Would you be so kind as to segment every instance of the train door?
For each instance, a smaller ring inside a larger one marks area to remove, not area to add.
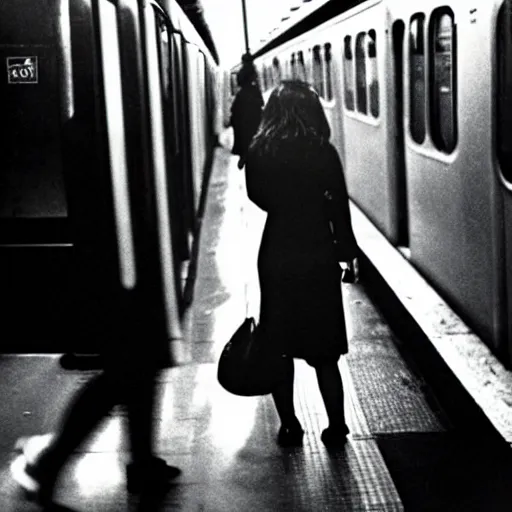
[[[174,354],[170,351],[168,342],[181,337],[182,291],[180,287],[181,269],[180,261],[175,257],[174,244],[175,239],[171,190],[174,184],[169,178],[173,173],[172,161],[168,157],[170,146],[167,136],[172,133],[172,127],[168,126],[170,102],[169,93],[170,75],[167,25],[162,27],[165,15],[156,3],[141,3],[136,0],[113,2],[109,0],[96,0],[101,60],[99,83],[104,102],[106,129],[104,133],[108,150],[108,162],[119,271],[116,293],[118,300],[115,312],[132,349],[137,350],[137,357],[151,354],[151,358],[164,365],[172,364]],[[127,351],[128,347],[124,343],[120,350]]]
[[[197,162],[195,166],[196,196],[196,215],[199,215],[201,196],[203,186],[207,149],[207,128],[206,99],[206,91],[205,58],[203,52],[197,51],[196,72],[197,82],[196,94],[197,98],[195,103],[197,108],[196,113],[196,129],[198,137],[198,146],[195,155]]]
[[[194,98],[190,99],[192,95],[189,91],[189,75],[194,72],[191,69],[191,60],[188,49],[189,45],[181,34],[175,34],[176,46],[176,55],[180,71],[181,97],[181,110],[183,122],[182,139],[183,144],[184,170],[184,198],[186,219],[188,228],[188,247],[192,247],[194,233],[196,232],[196,219],[194,203],[193,162],[192,126],[191,109],[190,103],[194,101]]]
[[[201,73],[202,59],[203,57],[196,46],[192,44],[187,45],[188,78],[189,112],[190,123],[192,176],[193,206],[193,215],[197,215],[199,204],[199,196],[202,184],[203,156],[203,133],[202,126],[203,120],[201,116],[203,108],[201,98],[199,91],[203,86],[203,77]]]
[[[389,240],[394,244],[397,239],[398,216],[395,157],[393,148],[395,131],[393,80],[389,73],[392,65],[385,7],[382,3],[376,3],[343,22],[344,34],[343,45],[344,97],[343,120],[347,185],[351,198],[385,236]]]
[[[215,72],[211,67],[209,63],[205,60],[206,91],[206,108],[208,115],[208,138],[209,152],[213,151],[212,147],[215,143],[217,133],[221,133],[222,129],[220,125],[220,113],[219,106],[216,102],[216,94],[220,99],[220,92],[219,79],[220,75]]]
[[[503,202],[503,232],[499,238],[504,237],[503,246],[497,250],[503,250],[505,256],[504,267],[506,287],[500,298],[505,304],[506,317],[502,334],[504,341],[501,347],[500,354],[505,363],[512,367],[512,139],[511,135],[512,125],[512,2],[507,0],[501,7],[498,18],[497,43],[498,89],[496,109],[497,123],[497,149],[499,193]]]
[[[179,102],[178,89],[173,68],[173,57],[171,29],[170,21],[160,12],[156,12],[156,35],[158,46],[158,53],[160,68],[162,101],[164,126],[164,141],[166,149],[166,167],[168,171],[167,179],[171,226],[173,254],[177,271],[183,262],[189,257],[188,239],[183,200],[183,165],[180,148],[180,130],[177,103]],[[183,311],[181,272],[175,272],[175,285],[178,291],[178,303]]]
[[[179,187],[179,204],[180,214],[183,224],[183,231],[178,250],[182,261],[189,259],[191,255],[192,234],[195,226],[193,208],[191,204],[191,161],[188,112],[188,98],[186,84],[186,64],[184,54],[186,48],[180,32],[174,32],[170,33],[171,51],[172,87],[174,126],[174,149],[173,166],[175,170],[179,169],[180,182]]]
[[[125,336],[134,334],[133,327],[136,323],[132,305],[137,294],[140,276],[136,263],[136,230],[131,199],[129,169],[135,166],[128,158],[128,148],[132,140],[126,127],[126,112],[121,61],[122,41],[117,3],[109,0],[97,0],[92,2],[69,1],[71,46],[73,69],[71,87],[73,99],[73,114],[63,127],[63,154],[70,187],[72,222],[76,255],[75,284],[82,298],[77,313],[80,329],[80,343],[72,343],[68,352],[85,353],[125,350],[130,343]],[[65,362],[73,364],[71,359]]]
[[[146,80],[149,102],[148,108],[149,118],[149,130],[152,143],[150,159],[156,214],[156,225],[158,236],[157,244],[158,248],[161,285],[161,291],[166,320],[167,334],[170,339],[181,338],[180,310],[179,305],[181,301],[181,291],[178,284],[181,278],[181,268],[173,250],[173,239],[169,190],[169,172],[173,172],[167,168],[168,160],[167,155],[165,117],[165,99],[161,92],[170,78],[162,74],[162,62],[159,52],[162,48],[162,38],[168,37],[168,33],[162,32],[159,18],[161,14],[160,7],[152,3],[147,3],[143,7],[145,42],[144,40]],[[168,54],[166,60],[170,59]]]
[[[154,275],[159,261],[151,240],[152,232],[147,225],[151,218],[147,213],[151,201],[147,193],[150,188],[145,180],[147,159],[143,151],[144,129],[141,101],[140,35],[137,41],[139,19],[136,2],[125,1],[121,10],[120,3],[110,0],[95,0],[90,2],[70,1],[70,30],[73,71],[70,87],[73,93],[73,115],[63,127],[64,158],[70,187],[72,222],[76,255],[76,284],[83,298],[78,313],[83,347],[71,346],[73,352],[104,352],[104,348],[120,355],[130,348],[140,349],[140,340],[149,335],[153,341],[158,331],[164,331],[164,318],[161,298],[156,296],[154,283],[159,283],[159,275],[153,278],[150,286],[148,276]]]
[[[147,353],[164,364],[170,364],[167,340],[181,337],[179,299],[181,294],[175,278],[180,269],[174,258],[164,121],[165,111],[162,91],[167,83],[161,73],[158,15],[153,4],[141,4],[135,0],[93,0],[92,5],[92,36],[85,40],[81,28],[90,15],[80,11],[87,2],[71,2],[72,29],[71,33],[74,61],[75,115],[67,128],[67,166],[77,177],[73,187],[79,208],[76,217],[79,239],[80,269],[85,269],[85,287],[91,298],[97,298],[101,305],[96,310],[101,317],[88,319],[93,334],[105,343],[117,343],[112,347],[121,355],[131,349],[142,357]],[[84,186],[89,194],[81,194]]]
[[[61,156],[61,124],[70,114],[69,94],[63,86],[69,79],[70,63],[68,31],[69,17],[58,2],[35,4],[29,0],[8,0],[0,2],[0,59],[2,70],[0,81],[0,118],[3,129],[0,157],[0,296],[2,351],[22,352],[26,351],[47,352],[63,350],[76,327],[73,316],[73,292],[75,280],[73,274],[74,251],[70,229],[70,215],[68,186]]]
[[[395,108],[394,114],[395,126],[395,154],[398,218],[398,232],[397,245],[401,247],[408,247],[408,236],[407,189],[404,143],[404,111],[403,107],[404,79],[404,41],[405,25],[402,20],[398,20],[393,23],[392,30],[392,44],[393,74],[395,98],[394,102]]]

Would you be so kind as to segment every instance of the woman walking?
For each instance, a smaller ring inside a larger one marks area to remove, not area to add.
[[[301,445],[304,432],[295,414],[293,399],[294,367],[293,358],[303,358],[315,369],[321,394],[327,411],[329,426],[322,433],[321,439],[327,447],[342,446],[346,440],[348,429],[345,423],[342,381],[338,366],[339,357],[348,351],[341,291],[341,262],[354,262],[358,250],[351,224],[347,193],[341,163],[335,148],[329,143],[330,129],[317,93],[308,84],[297,81],[284,81],[273,91],[263,112],[261,123],[249,150],[246,167],[248,197],[268,214],[259,252],[258,265],[261,293],[260,328],[262,335],[279,346],[287,356],[286,376],[272,395],[281,423],[277,442],[283,446]]]

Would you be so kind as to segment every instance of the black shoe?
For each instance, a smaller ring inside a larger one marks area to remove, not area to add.
[[[340,427],[331,426],[322,431],[321,439],[325,446],[329,448],[338,448],[343,446],[347,441],[347,435],[350,433],[348,428],[345,424]]]
[[[34,501],[40,505],[47,507],[51,505],[55,480],[47,478],[42,479],[36,476],[36,467],[28,463],[23,454],[17,456],[11,464],[10,468],[12,477],[23,490],[26,500]]]
[[[181,474],[181,469],[169,465],[162,459],[154,457],[146,464],[138,464],[132,463],[127,465],[127,488],[128,492],[132,493],[155,492],[164,491],[168,489],[170,481],[177,477]]]
[[[53,438],[52,434],[41,435],[18,439],[15,446],[14,451],[19,454],[12,462],[10,466],[11,474],[13,478],[23,490],[26,498],[46,506],[52,503],[52,498],[57,472],[50,470],[50,466],[49,462],[45,457],[47,454],[48,448]]]
[[[290,427],[281,426],[278,435],[277,442],[280,446],[285,447],[291,447],[302,446],[303,442],[304,431],[299,422],[296,426]]]

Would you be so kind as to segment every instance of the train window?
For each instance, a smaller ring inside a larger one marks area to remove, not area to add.
[[[176,34],[170,34],[171,52],[171,63],[173,90],[173,109],[175,133],[175,140],[174,142],[176,154],[180,152],[182,143],[181,138],[182,127],[181,129],[182,108],[183,108],[181,101],[182,93],[181,81],[180,50],[181,44],[180,40],[176,38]]]
[[[157,40],[159,44],[159,50],[160,66],[162,85],[162,92],[164,99],[168,100],[170,96],[170,89],[171,85],[170,76],[170,64],[171,60],[170,56],[169,39],[169,32],[165,22],[160,16],[155,16],[157,27]]]
[[[508,3],[504,3],[499,11],[498,22],[498,39],[497,43],[498,47],[496,53],[498,61],[497,122],[497,151],[502,175],[507,181],[512,182],[512,95],[512,9]]]
[[[173,136],[167,138],[169,145],[169,154],[177,154],[179,150],[179,140],[174,134],[178,134],[180,130],[175,110],[176,94],[173,94],[173,82],[171,47],[171,34],[164,19],[159,15],[155,15],[157,41],[159,53],[160,73],[161,78],[162,98],[164,109],[163,113],[167,129],[173,126]]]
[[[302,51],[298,51],[297,63],[298,61],[297,67],[298,79],[303,81],[307,81],[306,74],[305,64],[304,60],[304,56]]]
[[[290,62],[289,60],[285,60],[284,62],[283,71],[283,77],[286,79],[290,79],[291,77],[290,66]]]
[[[236,72],[231,72],[230,77],[231,95],[234,96],[236,95],[237,87],[237,79]]]
[[[313,83],[314,87],[320,96],[323,97],[325,96],[323,74],[323,70],[321,53],[321,49],[319,45],[318,45],[313,48]]]
[[[409,35],[409,57],[410,79],[410,105],[409,109],[410,123],[410,132],[413,140],[419,144],[424,143],[426,132],[425,107],[425,94],[426,90],[425,77],[425,14],[417,14],[411,17]]]
[[[430,94],[431,134],[434,143],[438,149],[446,153],[451,153],[456,146],[457,136],[456,97],[456,45],[456,29],[453,14],[450,10],[443,8],[433,12],[430,22],[431,58],[431,83]]]
[[[290,61],[291,67],[291,75],[293,79],[296,79],[297,77],[296,55],[297,54],[293,53],[292,52]]]
[[[277,85],[281,83],[282,78],[282,74],[281,67],[279,59],[276,56],[273,60],[273,68],[274,84]]]
[[[369,75],[368,79],[369,89],[370,111],[373,117],[377,118],[379,115],[379,89],[378,74],[376,33],[373,29],[368,32],[368,67]]]
[[[348,110],[354,110],[354,79],[353,56],[351,44],[352,44],[352,37],[347,35],[344,39],[343,72],[344,70],[344,89],[345,105]]]
[[[305,62],[306,66],[306,81],[312,84],[313,82],[313,63],[312,52],[312,48],[308,48],[308,57]]]
[[[357,110],[363,114],[367,114],[367,90],[365,44],[366,37],[366,33],[362,32],[357,35],[356,42],[355,57],[356,55],[356,96]]]
[[[331,44],[327,42],[324,46],[325,56],[325,89],[326,99],[329,101],[333,99],[333,95],[332,72],[332,65]]]

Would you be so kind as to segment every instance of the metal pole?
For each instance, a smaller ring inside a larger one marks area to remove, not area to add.
[[[249,54],[250,52],[249,46],[248,31],[247,15],[246,8],[246,0],[242,0],[243,20],[244,31],[245,43],[246,53]]]

